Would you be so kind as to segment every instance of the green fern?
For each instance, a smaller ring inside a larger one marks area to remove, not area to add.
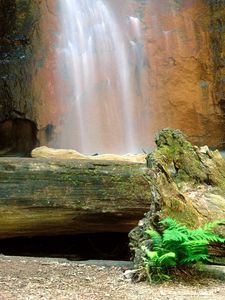
[[[181,262],[183,265],[187,265],[202,261],[207,261],[208,259],[208,255],[206,254],[193,254],[189,257],[187,257],[181,260]]]
[[[206,224],[202,228],[194,229],[195,230],[190,229],[185,226],[178,223],[174,219],[170,218],[166,218],[160,222],[160,223],[166,226],[166,228],[163,232],[162,237],[164,251],[172,251],[176,253],[178,262],[179,265],[186,264],[190,262],[204,261],[208,259],[208,246],[209,242],[215,242],[224,243],[225,239],[210,231],[216,226],[223,224],[224,220],[216,221]]]
[[[147,247],[143,246],[142,247],[142,251],[144,251],[145,255],[144,259],[145,267],[146,274],[149,281],[149,282],[156,281],[154,282],[171,279],[170,278],[170,276],[166,274],[166,270],[168,267],[172,267],[176,266],[176,260],[175,262],[176,254],[172,252],[170,252],[166,253],[162,255],[161,255],[156,251],[150,251]]]
[[[165,218],[159,223],[166,228],[160,233],[154,229],[150,229],[146,231],[152,240],[153,244],[151,248],[141,247],[144,254],[143,260],[145,265],[147,276],[151,281],[153,278],[164,279],[168,278],[167,272],[169,268],[177,266],[187,265],[199,262],[203,262],[207,261],[209,257],[208,250],[208,246],[210,242],[224,243],[225,239],[218,235],[213,233],[212,231],[216,226],[225,224],[225,220],[214,221],[196,229],[192,229],[180,224],[175,220],[171,218]]]
[[[164,267],[175,266],[176,264],[175,257],[176,259],[176,254],[173,252],[169,252],[162,255],[159,255],[157,251],[150,251],[147,247],[143,246],[141,250],[145,251],[146,255],[145,261],[151,266]]]
[[[183,243],[182,244],[183,250],[184,255],[180,257],[180,264],[183,265],[192,263],[200,261],[206,261],[208,258],[208,241],[206,240],[190,240]]]

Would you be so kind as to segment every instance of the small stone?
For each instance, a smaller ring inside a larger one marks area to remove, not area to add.
[[[127,279],[132,279],[136,273],[136,270],[126,270],[124,273],[124,277]]]
[[[144,221],[142,219],[138,222],[138,226],[143,226],[144,225]]]
[[[209,152],[209,149],[207,145],[200,147],[199,150],[200,153],[205,153],[205,154]]]

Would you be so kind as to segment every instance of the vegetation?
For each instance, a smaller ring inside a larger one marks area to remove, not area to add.
[[[164,228],[161,233],[153,229],[146,230],[147,235],[150,237],[152,242],[150,246],[142,246],[145,270],[147,277],[150,282],[155,281],[162,281],[170,278],[170,274],[171,268],[178,268],[187,265],[191,265],[198,262],[205,262],[209,259],[208,246],[210,242],[215,242],[224,243],[225,239],[218,235],[212,232],[215,227],[225,223],[225,220],[222,220],[208,223],[203,226],[196,229],[192,229],[180,224],[175,220],[171,218],[165,218],[160,223]]]

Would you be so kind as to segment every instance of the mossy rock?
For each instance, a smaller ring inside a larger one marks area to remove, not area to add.
[[[161,169],[177,183],[183,182],[202,183],[215,185],[225,188],[225,162],[224,160],[218,151],[210,151],[207,146],[201,147],[194,146],[186,140],[185,135],[179,130],[174,130],[167,128],[160,131],[156,136],[155,141],[158,148],[147,156],[147,167],[155,169]]]

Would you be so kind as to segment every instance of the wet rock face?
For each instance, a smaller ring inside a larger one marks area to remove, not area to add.
[[[219,119],[223,125],[224,124],[225,114],[225,8],[224,10],[225,4],[225,0],[219,0],[215,1],[209,0],[208,1],[210,8],[210,21],[211,19],[210,28],[210,36],[212,55],[214,69],[213,70],[213,83],[215,87],[214,92],[215,104],[219,112],[220,112],[218,120]],[[225,149],[225,138],[222,138],[220,146]]]
[[[0,36],[3,37],[8,34],[9,34],[10,31],[12,26],[12,20],[13,15],[15,18],[15,1],[13,0],[8,0],[10,1],[5,0],[1,0],[0,3],[0,20],[1,24],[0,31]]]
[[[114,0],[113,5],[122,14],[135,16],[141,19],[143,37],[144,53],[144,58],[141,69],[137,69],[140,80],[139,92],[142,91],[142,97],[137,97],[137,106],[141,105],[143,110],[138,117],[139,134],[143,142],[143,147],[149,147],[153,142],[155,132],[164,127],[180,128],[188,137],[190,141],[198,145],[207,144],[212,147],[225,148],[225,139],[224,126],[225,121],[224,58],[225,46],[224,21],[225,17],[224,0],[185,0],[179,1],[149,0],[145,1],[137,0],[130,1],[129,13],[120,8],[120,1]],[[53,146],[50,141],[61,131],[61,121],[67,108],[58,99],[59,88],[56,84],[57,61],[56,56],[57,37],[59,22],[57,15],[57,0],[44,1],[18,0],[0,0],[0,122],[16,119],[30,120],[37,126],[37,137],[41,145]]]
[[[14,0],[0,0],[0,29],[0,62],[1,66],[0,75],[0,101],[1,113],[0,120],[2,121],[7,118],[12,117],[27,117],[33,119],[35,114],[33,107],[34,101],[32,91],[32,67],[34,51],[35,27],[38,20],[38,1]]]
[[[35,121],[35,100],[32,90],[32,67],[34,51],[34,42],[36,31],[36,23],[38,19],[38,1],[16,0],[1,0],[0,3],[0,123],[0,130],[1,134],[0,141],[0,148],[2,151],[5,146],[6,153],[10,148],[15,153],[17,152],[28,153],[31,147],[37,145],[34,135],[36,130],[30,129],[33,132],[28,134],[26,129],[21,124],[25,124],[31,120]],[[27,141],[19,136],[18,131],[25,129],[25,133],[21,132],[27,139]],[[35,127],[35,124],[31,124],[31,128]],[[27,129],[30,126],[24,125]],[[18,139],[13,142],[13,138]],[[10,132],[14,129],[14,133]]]
[[[153,0],[142,4],[143,21],[145,25],[145,45],[146,53],[149,63],[149,67],[145,69],[148,74],[148,80],[145,87],[149,89],[149,103],[152,121],[150,132],[156,132],[161,128],[168,127],[181,129],[186,134],[192,142],[198,145],[208,144],[213,147],[221,147],[224,140],[224,114],[222,107],[219,103],[224,97],[217,97],[221,92],[221,84],[218,83],[221,71],[220,72],[221,64],[217,64],[218,59],[222,60],[222,54],[225,48],[221,41],[224,41],[224,26],[218,26],[218,23],[225,19],[224,1],[204,1],[200,0],[196,1],[185,0],[181,1],[159,1]],[[214,47],[215,42],[219,47]],[[215,2],[221,4],[215,5]]]
[[[35,121],[35,113],[34,104],[35,98],[32,91],[32,68],[34,49],[33,41],[35,37],[36,23],[38,19],[38,1],[14,0],[1,0],[0,3],[0,123],[0,135],[1,133],[0,145],[1,153],[15,153],[19,152],[25,155],[37,144],[35,129],[36,125],[29,120]]]

